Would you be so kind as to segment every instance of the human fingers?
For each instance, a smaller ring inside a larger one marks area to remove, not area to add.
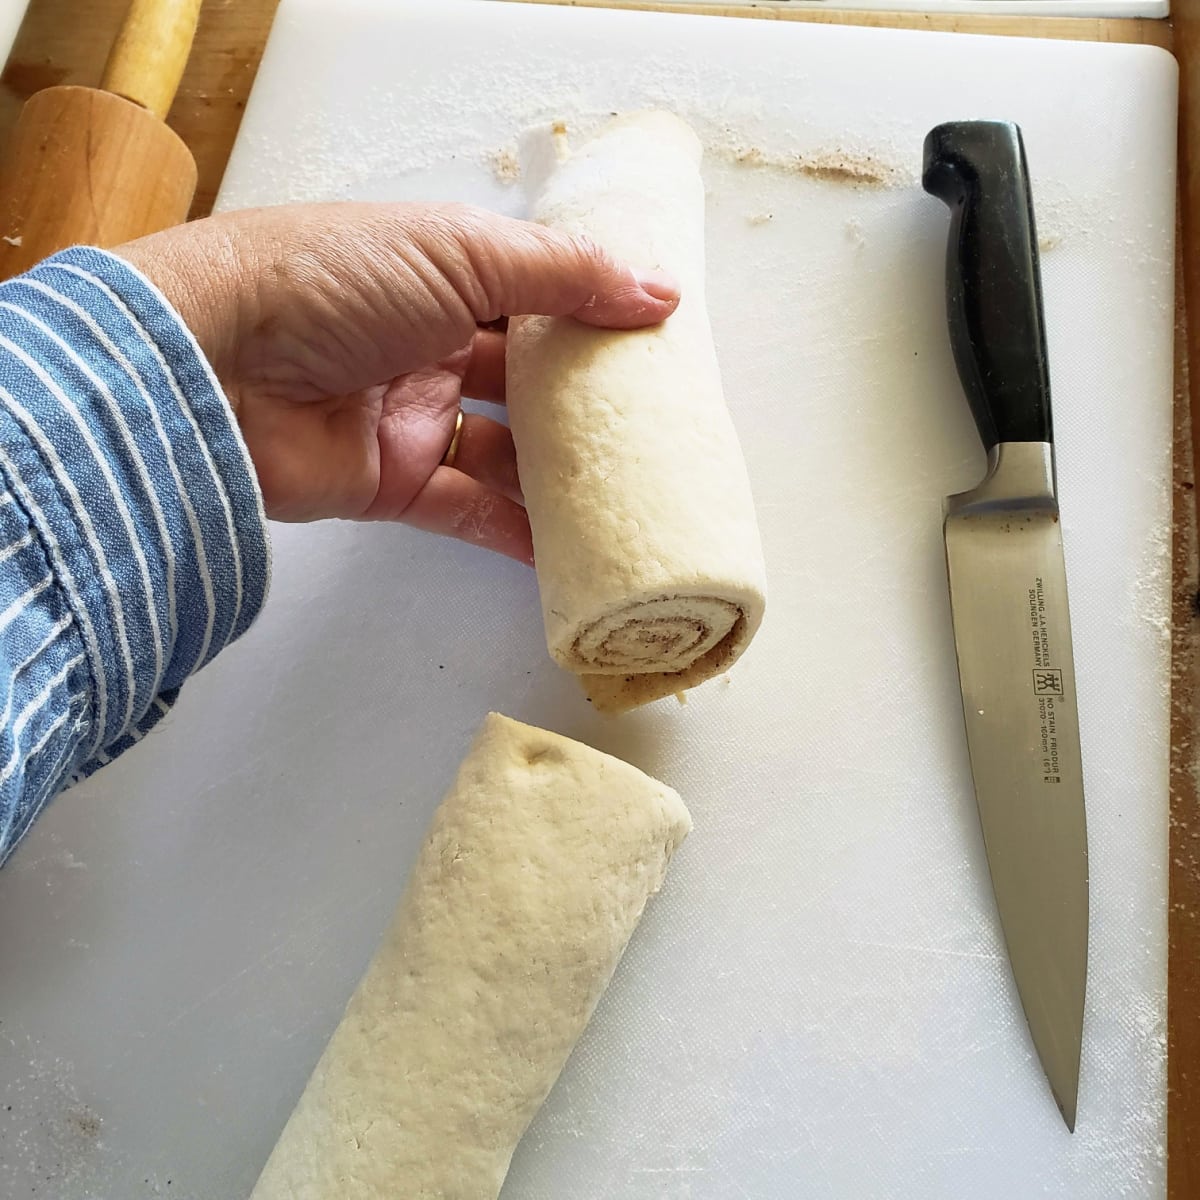
[[[243,398],[273,403],[303,402],[360,391],[437,361],[470,341],[479,326],[515,314],[572,315],[589,324],[625,329],[650,325],[666,319],[679,303],[676,283],[655,270],[635,270],[590,240],[464,205],[334,203],[282,206],[222,214],[159,233],[117,249],[160,287],[192,328],[239,414]]]
[[[516,456],[511,433],[508,428],[498,422],[477,414],[464,413],[461,432],[453,464],[457,470],[472,477],[490,489],[498,492],[520,503],[522,495],[518,478]]]
[[[506,336],[502,332],[480,328],[473,338],[469,356],[463,375],[462,394],[474,399],[496,403],[503,403],[505,398],[505,366]]]
[[[402,515],[402,521],[417,528],[451,537],[487,548],[533,566],[532,539],[525,510],[517,503],[468,475],[454,468],[439,466]]]
[[[681,290],[674,278],[648,264],[629,264],[619,261],[594,240],[468,206],[454,205],[430,208],[412,228],[413,236],[442,276],[469,307],[477,324],[516,314],[569,315],[592,325],[625,329],[651,325],[666,319],[678,305]]]

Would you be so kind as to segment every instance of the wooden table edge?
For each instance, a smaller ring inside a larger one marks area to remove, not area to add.
[[[1108,18],[1029,16],[1014,14],[932,13],[829,8],[803,8],[778,5],[736,5],[713,3],[655,3],[651,0],[507,0],[511,2],[556,5],[566,7],[622,9],[739,18],[990,35],[1049,38],[1154,45],[1168,50],[1172,48],[1172,27],[1169,21],[1149,18]]]

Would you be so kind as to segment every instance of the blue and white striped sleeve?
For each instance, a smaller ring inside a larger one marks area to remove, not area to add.
[[[190,333],[158,290],[123,260],[101,251],[75,247],[0,285],[0,865],[6,859],[47,801],[67,784],[94,771],[140,740],[168,711],[185,679],[246,630],[264,603],[269,579],[269,543],[261,496],[237,423],[217,381]]]

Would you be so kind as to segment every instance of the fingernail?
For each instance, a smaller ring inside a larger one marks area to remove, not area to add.
[[[678,299],[680,295],[680,288],[673,276],[664,271],[633,269],[633,277],[641,289],[654,300],[661,301],[673,301]]]

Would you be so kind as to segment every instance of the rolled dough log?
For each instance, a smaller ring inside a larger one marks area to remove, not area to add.
[[[763,618],[765,573],[756,516],[742,451],[725,404],[704,294],[704,189],[700,174],[701,145],[688,126],[670,113],[647,112],[617,118],[554,169],[536,205],[535,217],[546,225],[590,236],[634,266],[668,268],[682,283],[682,300],[676,313],[660,327],[638,331],[601,331],[567,318],[525,317],[510,323],[507,358],[508,411],[533,538],[547,644],[556,662],[579,675],[596,707],[618,712],[691,687],[727,669],[746,648]]]
[[[659,889],[671,854],[690,829],[690,817],[676,792],[618,760],[563,737],[489,714],[436,815],[391,926],[293,1111],[250,1200],[485,1200],[499,1194],[515,1145],[546,1096],[596,1005],[651,894]]]

